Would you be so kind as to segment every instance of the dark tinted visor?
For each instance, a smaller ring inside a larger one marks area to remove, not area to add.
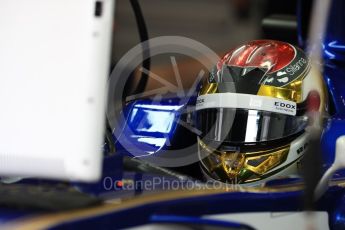
[[[201,137],[209,140],[234,143],[251,143],[275,140],[290,136],[299,133],[306,128],[308,120],[306,116],[295,116],[271,112],[255,110],[245,109],[221,108],[210,108],[196,111],[196,126],[202,132]]]

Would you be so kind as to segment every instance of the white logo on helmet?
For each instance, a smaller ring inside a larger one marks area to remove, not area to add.
[[[307,60],[303,58],[301,58],[294,64],[292,64],[287,67],[286,70],[287,73],[292,76],[293,75],[304,66],[307,62]]]
[[[288,74],[284,71],[278,71],[276,75],[279,77],[283,75],[284,75]]]
[[[277,79],[278,82],[282,83],[286,83],[290,80],[289,79],[288,77],[284,77],[284,78]]]

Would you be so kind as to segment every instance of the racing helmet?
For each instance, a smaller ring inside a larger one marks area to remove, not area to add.
[[[294,176],[299,174],[301,160],[308,146],[308,134],[305,130],[310,120],[308,116],[309,112],[323,113],[326,109],[326,99],[325,88],[321,74],[318,69],[313,68],[308,57],[302,50],[295,46],[284,42],[271,40],[255,40],[233,49],[221,58],[201,85],[196,102],[196,125],[199,131],[198,140],[198,152],[202,171],[206,177],[227,183],[257,185],[269,180],[281,177]]]

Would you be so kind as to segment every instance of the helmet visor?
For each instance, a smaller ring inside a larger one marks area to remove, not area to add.
[[[306,128],[308,120],[307,116],[296,116],[272,112],[249,109],[219,108],[209,108],[196,111],[196,125],[201,133],[201,137],[206,140],[215,141],[234,143],[252,143],[268,141],[279,139],[293,135],[302,131]]]

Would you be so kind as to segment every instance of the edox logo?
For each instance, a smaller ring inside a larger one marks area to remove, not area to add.
[[[290,104],[282,102],[275,102],[274,105],[277,106],[281,107],[282,108],[292,109],[296,109],[295,105]]]

